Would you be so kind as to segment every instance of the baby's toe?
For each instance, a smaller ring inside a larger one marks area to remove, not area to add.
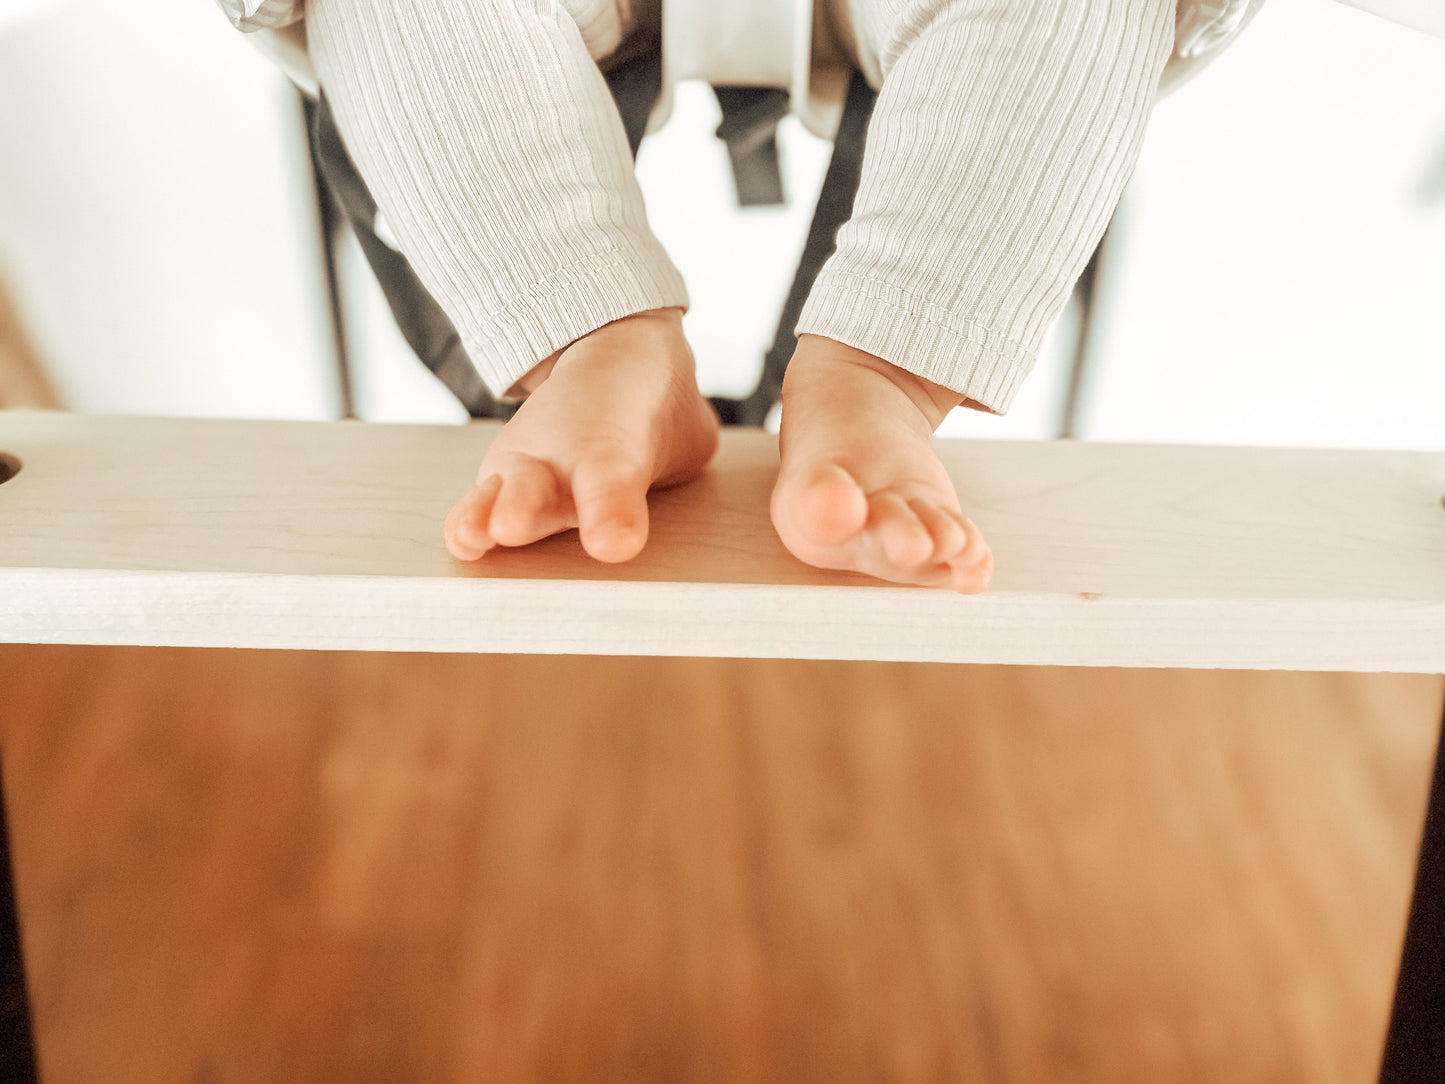
[[[949,560],[951,585],[954,590],[969,594],[982,592],[989,584],[994,568],[994,559],[991,549],[976,525],[960,513],[951,513],[965,530],[966,542],[957,555]]]
[[[488,530],[491,511],[501,487],[502,479],[497,475],[490,475],[474,486],[456,502],[446,518],[444,526],[444,537],[449,551],[460,560],[476,560],[485,554],[495,543]]]
[[[930,559],[936,562],[950,562],[963,551],[968,541],[968,535],[961,516],[929,499],[915,498],[908,502],[909,506],[928,532],[933,542],[933,549]]]
[[[924,523],[905,500],[896,494],[885,492],[873,496],[870,500],[870,528],[875,531],[887,561],[900,570],[914,569],[929,561],[934,552],[934,541]]]
[[[869,516],[869,502],[861,487],[845,469],[834,463],[825,463],[814,467],[781,494],[785,516],[794,529],[811,545],[823,547],[836,547],[854,538],[864,526]]]
[[[967,541],[955,559],[958,564],[973,566],[978,566],[986,560],[992,569],[992,555],[991,550],[981,531],[973,522],[961,513],[950,510],[950,514],[964,530]]]
[[[584,460],[573,472],[572,491],[583,548],[595,559],[612,563],[630,560],[640,552],[647,538],[648,518],[646,495],[649,484],[649,474],[642,466],[623,456],[602,456]]]
[[[491,510],[488,531],[494,541],[501,545],[512,547],[527,545],[566,527],[561,490],[554,470],[548,462],[528,456],[519,456],[507,464],[500,491]]]
[[[967,594],[981,593],[989,586],[994,569],[994,559],[991,551],[985,547],[982,556],[979,560],[968,563],[957,561],[951,562],[950,577],[950,585],[954,590]]]

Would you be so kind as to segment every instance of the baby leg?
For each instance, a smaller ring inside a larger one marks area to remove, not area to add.
[[[993,570],[990,549],[961,509],[954,487],[930,447],[932,431],[956,404],[1004,412],[1105,227],[1136,158],[1157,81],[1172,45],[1174,0],[836,0],[831,8],[840,38],[880,93],[868,133],[862,180],[851,221],[840,231],[837,251],[821,272],[799,324],[800,339],[783,387],[782,467],[772,502],[772,519],[785,545],[799,558],[822,567],[859,570],[894,581],[981,591]]]
[[[624,560],[646,541],[648,487],[681,481],[701,471],[716,446],[716,421],[695,384],[692,356],[681,334],[680,313],[687,300],[682,281],[648,228],[624,132],[596,62],[619,45],[627,12],[656,6],[608,0],[309,0],[306,17],[310,51],[342,134],[401,250],[455,325],[471,358],[495,395],[524,390],[532,394],[484,455],[476,486],[460,499],[444,526],[447,544],[456,557],[475,560],[495,545],[519,545],[570,527],[580,527],[583,545],[600,560]]]

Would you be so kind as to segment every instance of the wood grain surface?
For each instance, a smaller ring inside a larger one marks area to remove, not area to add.
[[[966,597],[811,569],[785,552],[767,521],[767,499],[777,462],[775,439],[761,432],[727,432],[719,457],[702,479],[653,496],[651,541],[641,557],[621,566],[587,559],[573,532],[467,565],[451,560],[439,540],[443,513],[470,481],[496,424],[453,427],[102,418],[40,413],[0,413],[0,449],[24,461],[22,472],[0,488],[0,641],[208,646],[867,659],[964,662],[1432,672],[1445,670],[1445,453],[959,441],[938,442],[967,509],[994,544],[1000,569],[988,594]]]
[[[1443,687],[1424,676],[1043,669],[872,663],[14,647],[0,648],[0,731],[42,1066],[49,1083],[591,1081],[1367,1082],[1376,1068],[1398,951]]]

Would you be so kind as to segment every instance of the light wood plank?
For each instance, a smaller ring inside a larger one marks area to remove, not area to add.
[[[571,533],[470,565],[452,561],[440,542],[440,522],[498,428],[135,419],[0,413],[0,447],[24,461],[23,471],[0,489],[0,640],[18,642],[864,659],[965,662],[1431,672],[1445,670],[1445,453],[952,441],[939,444],[964,502],[996,548],[1000,571],[987,595],[966,597],[811,569],[786,554],[767,521],[767,496],[776,467],[775,440],[760,432],[728,432],[715,465],[698,482],[654,495],[652,538],[642,557],[621,567],[592,562]]]

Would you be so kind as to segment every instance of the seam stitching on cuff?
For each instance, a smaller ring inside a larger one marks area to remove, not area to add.
[[[962,317],[958,325],[951,324],[923,312],[917,312],[901,306],[889,298],[871,290],[864,293],[868,300],[885,306],[899,314],[924,323],[992,351],[1011,363],[1021,362],[1028,352],[1023,344],[973,319]],[[896,293],[904,299],[917,301],[928,309],[940,309],[944,307],[918,295],[884,281],[849,271],[825,271],[824,276],[848,279]],[[837,307],[834,299],[819,298],[819,305],[831,308]]]
[[[537,302],[547,301],[561,293],[588,273],[610,267],[621,267],[637,270],[646,269],[647,277],[658,278],[654,270],[644,262],[617,258],[616,254],[626,252],[624,245],[598,252],[539,281],[516,295],[505,304],[483,315],[475,323],[478,327],[500,322],[501,318],[512,316],[518,308]],[[669,275],[676,275],[675,271],[669,269]]]

